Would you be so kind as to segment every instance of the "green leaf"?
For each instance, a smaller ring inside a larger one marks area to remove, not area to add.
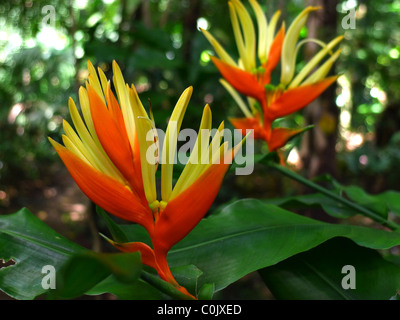
[[[215,283],[215,291],[220,290],[244,276],[259,269],[276,264],[294,255],[308,250],[332,238],[340,236],[351,239],[360,245],[376,249],[390,248],[400,243],[400,234],[358,226],[333,224],[321,222],[292,213],[272,205],[266,204],[260,200],[241,200],[228,206],[217,215],[206,218],[185,238],[172,248],[168,257],[169,263],[173,266],[193,264],[203,271],[203,275],[199,279],[199,287],[207,283]]]
[[[44,294],[47,290],[42,287],[42,279],[46,274],[42,272],[42,268],[48,265],[53,266],[57,271],[61,268],[73,254],[86,252],[88,250],[63,237],[49,227],[35,216],[28,209],[22,209],[13,214],[0,216],[0,258],[5,260],[14,259],[15,265],[0,269],[0,289],[13,298],[26,300],[33,299],[38,296]]]
[[[275,298],[298,300],[302,299],[317,300],[378,300],[382,299],[387,300],[396,295],[396,291],[400,289],[400,268],[384,259],[377,251],[356,245],[353,241],[345,238],[334,238],[306,252],[298,254],[275,265],[261,270],[260,274]],[[348,266],[353,269],[343,269]]]
[[[99,216],[105,221],[106,225],[110,232],[115,242],[121,242],[119,243],[127,242],[127,238],[125,234],[121,229],[118,224],[114,222],[107,212],[98,206],[96,206],[96,211]]]
[[[359,213],[393,230],[400,230],[400,226],[394,222],[388,219],[388,211],[385,203],[376,199],[375,197],[369,195],[360,188],[355,186],[343,187],[328,175],[323,176],[324,181],[333,185],[333,191],[301,176],[285,167],[269,162],[267,165],[272,168],[278,171],[284,175],[292,179],[301,183],[306,186],[327,196],[353,209],[359,211]],[[341,194],[347,192],[347,197],[350,197],[352,201],[348,200],[346,196]],[[321,180],[321,177],[317,177],[316,179]]]
[[[199,277],[201,276],[203,272],[195,266],[193,265],[188,265],[184,266],[180,266],[172,268],[171,267],[171,272],[173,273],[176,280],[180,285],[184,287],[190,292],[195,292],[197,291],[198,281]]]
[[[400,243],[400,234],[386,231],[356,226],[325,223],[301,216],[267,203],[262,200],[246,199],[230,204],[219,210],[218,214],[214,214],[203,220],[180,242],[171,249],[167,259],[172,267],[194,265],[203,272],[196,281],[198,288],[211,283],[215,284],[215,291],[219,291],[247,274],[262,268],[276,264],[294,255],[308,250],[332,238],[340,236],[346,237],[364,246],[377,249],[390,248]],[[129,241],[140,241],[152,244],[145,229],[138,225],[121,225],[120,227]],[[175,277],[177,273],[180,268],[172,268]]]
[[[346,195],[352,200],[365,207],[369,208],[383,217],[387,220],[389,208],[384,200],[383,202],[379,197],[370,195],[361,188],[357,186],[347,186],[341,188]]]
[[[115,276],[115,279],[123,283],[131,284],[139,278],[142,267],[141,260],[139,252],[127,253],[96,253],[91,251],[72,256],[57,275],[57,288],[51,297],[67,299],[78,297],[112,274]]]
[[[215,291],[215,285],[213,284],[205,284],[200,288],[199,292],[198,297],[199,300],[211,300]]]
[[[84,293],[87,295],[99,295],[107,293],[111,293],[121,300],[157,300],[170,298],[163,294],[157,289],[146,282],[140,279],[133,283],[123,283],[117,280],[114,275],[110,275],[105,279],[86,292]]]
[[[400,193],[396,191],[390,190],[377,194],[370,194],[358,186],[352,185],[345,186],[341,184],[330,176],[325,174],[323,177],[319,177],[320,180],[324,181],[329,183],[334,191],[341,194],[344,194],[348,197],[353,201],[372,210],[387,219],[388,213],[390,212],[400,216]]]
[[[390,190],[385,192],[384,192],[374,196],[376,198],[377,198],[385,203],[389,209],[391,213],[393,213],[399,216],[400,216],[400,193],[396,191]]]
[[[175,287],[169,283],[150,273],[145,271],[142,271],[141,278],[156,288],[157,288],[162,292],[166,293],[169,296],[175,299],[184,300],[191,300],[194,299],[185,294],[181,292]]]
[[[324,210],[328,214],[336,218],[348,218],[355,215],[359,214],[359,211],[353,209],[339,202],[320,193],[316,193],[310,194],[296,196],[292,196],[283,198],[275,198],[263,200],[264,202],[276,205],[286,209],[297,209],[318,207]]]

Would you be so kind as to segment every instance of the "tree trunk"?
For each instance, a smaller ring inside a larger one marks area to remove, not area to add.
[[[335,103],[336,95],[336,84],[333,84],[317,99],[304,109],[304,113],[307,125],[311,124],[315,126],[312,130],[308,131],[305,135],[300,153],[303,161],[305,170],[309,178],[323,174],[329,174],[336,177],[336,145],[338,130],[339,110]],[[314,38],[319,39],[327,43],[337,35],[337,13],[336,8],[337,4],[337,0],[308,0],[308,5],[321,7],[321,9],[310,14],[308,22],[308,38]],[[305,55],[307,60],[311,59],[320,48],[315,44],[311,42],[306,44],[305,49]],[[334,74],[334,70],[331,70],[331,74]]]
[[[183,34],[183,42],[182,49],[184,61],[187,63],[191,62],[192,53],[193,49],[193,43],[194,33],[197,32],[197,21],[201,14],[201,1],[197,0],[193,0],[189,2],[189,6],[183,20],[183,27],[184,25]]]

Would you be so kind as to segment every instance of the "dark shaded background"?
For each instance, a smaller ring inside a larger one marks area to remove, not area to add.
[[[111,250],[96,235],[104,227],[93,213],[93,206],[76,186],[48,141],[49,136],[60,142],[62,131],[62,118],[69,120],[67,101],[70,96],[78,103],[77,93],[87,76],[87,60],[101,67],[110,78],[112,59],[118,62],[128,83],[134,83],[145,106],[151,101],[157,127],[164,128],[177,99],[186,87],[194,85],[194,92],[182,127],[198,127],[205,103],[211,103],[214,128],[229,116],[240,115],[240,110],[218,81],[220,75],[207,57],[212,49],[197,27],[207,28],[233,56],[237,55],[226,1],[216,0],[177,1],[173,0],[115,0],[73,1],[57,0],[43,1],[17,0],[0,2],[0,214],[12,213],[23,207],[28,207],[32,212],[66,237],[94,250]],[[400,1],[312,0],[308,1],[260,1],[269,17],[279,8],[287,26],[306,5],[321,5],[322,9],[310,17],[307,27],[302,30],[301,37],[316,37],[326,42],[343,33],[342,54],[333,73],[342,74],[337,84],[304,110],[283,120],[286,126],[303,126],[314,123],[315,128],[300,139],[296,139],[285,150],[293,167],[307,177],[328,173],[343,183],[356,184],[373,193],[399,189],[400,130],[400,32],[399,25]],[[228,175],[214,206],[242,197],[272,197],[308,192],[259,166],[251,176]],[[259,285],[257,275],[250,275],[222,292],[223,296],[230,299],[272,298],[264,285]],[[302,48],[299,69],[315,52],[315,46],[308,44]],[[351,8],[355,9],[355,28],[347,28],[342,23]],[[54,20],[49,16],[54,8]]]

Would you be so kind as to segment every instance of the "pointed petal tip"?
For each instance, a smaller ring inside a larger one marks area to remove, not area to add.
[[[337,41],[338,43],[342,41],[344,39],[344,35],[341,35],[337,37],[332,41]]]
[[[117,60],[113,60],[112,63],[113,74],[114,73],[115,73],[117,69],[118,71],[119,67],[119,66],[117,62],[115,61]]]
[[[50,142],[54,149],[58,152],[60,150],[65,149],[65,147],[61,144],[56,141],[50,137],[48,137],[49,142]]]
[[[317,11],[322,9],[322,6],[310,6],[308,7],[303,11],[308,12]]]
[[[62,120],[62,126],[65,127],[63,126],[68,126],[69,124],[67,120],[63,119]]]
[[[56,145],[60,145],[60,144],[50,137],[47,137],[49,141],[53,146],[54,148]]]
[[[191,96],[193,92],[193,86],[190,86],[186,88],[184,92],[185,93],[189,94],[189,96]]]

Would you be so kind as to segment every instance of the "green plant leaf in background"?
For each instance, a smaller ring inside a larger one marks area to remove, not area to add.
[[[344,237],[353,241],[358,245],[373,249],[388,249],[400,244],[400,233],[350,225],[331,224],[314,220],[285,210],[259,200],[248,199],[238,201],[227,206],[217,213],[202,220],[194,230],[171,250],[168,259],[174,273],[196,286],[194,290],[208,297],[232,283],[254,271],[274,265],[295,255],[309,250],[335,237]],[[80,288],[69,297],[88,289],[88,295],[97,292],[117,292],[123,297],[130,296],[115,272],[111,278],[105,270],[113,265],[118,265],[122,260],[109,261],[102,256],[87,256],[88,251],[62,238],[27,210],[22,210],[16,214],[0,217],[0,240],[1,248],[8,248],[1,251],[1,258],[6,260],[13,258],[18,264],[0,270],[0,288],[7,293],[19,299],[31,299],[45,292],[40,285],[42,276],[43,257],[52,257],[57,270],[66,265],[70,257],[76,254],[88,260],[84,263],[98,269],[97,281],[92,281],[93,288]],[[125,225],[120,227],[129,241],[146,241],[146,235],[135,225]],[[141,278],[157,288],[165,286],[160,279],[149,273],[142,271]],[[122,279],[135,279],[137,271],[133,270],[133,275],[129,276],[122,267]],[[124,285],[132,288],[133,284],[128,281]],[[134,266],[136,257],[132,255]],[[22,277],[26,281],[17,281]]]
[[[6,261],[12,259],[16,264],[0,269],[0,289],[10,296],[16,299],[33,299],[48,292],[51,298],[74,298],[80,296],[95,285],[111,275],[115,278],[116,283],[120,282],[130,285],[136,281],[140,274],[142,265],[139,253],[124,254],[120,253],[113,254],[93,252],[78,245],[61,236],[36,217],[28,209],[23,209],[13,214],[0,216],[0,258]],[[42,281],[47,274],[41,271],[46,266],[52,266],[56,272],[56,286],[55,290],[43,288]]]
[[[336,218],[342,218],[340,219],[348,218],[357,214],[359,214],[359,212],[340,203],[320,193],[316,193],[312,194],[308,194],[281,198],[263,199],[264,203],[270,203],[289,210],[293,209],[297,209],[312,208],[317,207],[322,209],[328,214]]]
[[[57,233],[36,217],[27,209],[22,209],[12,215],[0,215],[0,258],[5,260],[14,259],[15,265],[0,269],[0,289],[10,296],[17,299],[33,299],[38,296],[44,294],[47,290],[43,289],[41,282],[45,274],[42,273],[42,268],[48,265],[52,266],[58,271],[74,253],[84,253],[88,250],[68,240]]]
[[[375,250],[359,246],[349,239],[343,238],[334,238],[306,252],[300,253],[273,266],[260,270],[260,274],[276,299],[289,299],[355,300],[388,300],[393,297],[400,288],[400,268],[394,264],[387,261]],[[351,270],[344,269],[345,266],[350,266]]]
[[[113,275],[116,281],[128,284],[131,284],[138,280],[142,269],[142,264],[139,252],[129,253],[97,253],[89,251],[84,253],[73,255],[62,268],[56,278],[61,280],[57,282],[57,288],[50,297],[66,299],[76,298],[82,295],[109,276]]]
[[[267,204],[260,200],[247,199],[238,201],[225,207],[217,213],[202,220],[197,227],[180,242],[172,248],[168,257],[169,262],[172,267],[194,265],[203,272],[198,281],[198,288],[211,283],[215,283],[215,291],[219,291],[248,274],[259,269],[276,264],[294,255],[311,249],[332,238],[340,236],[349,238],[360,245],[374,249],[387,249],[400,244],[400,234],[392,232],[357,226],[333,224],[317,221],[282,209],[273,205]],[[130,241],[147,241],[144,229],[134,225],[127,226],[123,224],[122,228]]]
[[[121,300],[151,300],[170,299],[170,297],[164,294],[146,282],[140,279],[132,283],[123,283],[117,280],[113,274],[108,277],[100,282],[85,293],[87,295],[91,295],[95,296],[108,293],[112,294]]]
[[[388,214],[391,213],[398,215],[400,215],[400,193],[396,191],[392,190],[388,190],[384,192],[376,194],[371,194],[367,192],[362,188],[356,185],[344,185],[340,183],[327,174],[322,177],[317,178],[330,184],[330,188],[335,192],[343,195],[362,206],[368,208],[381,216],[386,219],[388,218]]]

